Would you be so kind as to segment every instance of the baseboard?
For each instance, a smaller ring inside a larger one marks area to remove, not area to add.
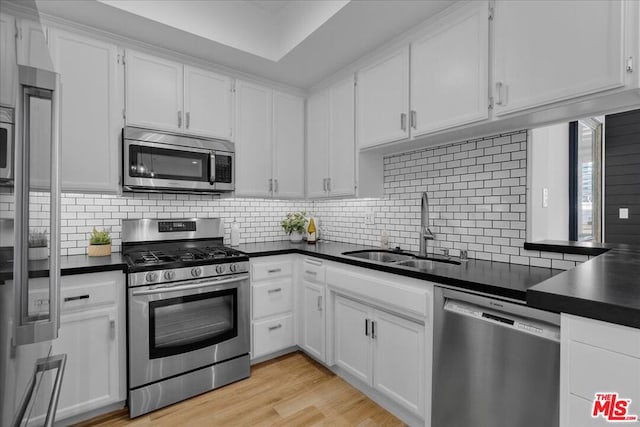
[[[60,420],[56,420],[55,426],[66,426],[75,424],[86,421],[99,416],[106,414],[110,412],[121,410],[126,407],[126,401],[121,401],[99,408],[95,409],[91,411],[76,415]]]

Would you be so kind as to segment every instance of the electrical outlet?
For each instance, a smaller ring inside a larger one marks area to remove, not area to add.
[[[619,208],[619,219],[629,219],[629,209],[627,208]]]
[[[375,223],[375,212],[372,208],[365,213],[365,215],[364,219],[365,225],[374,225]]]

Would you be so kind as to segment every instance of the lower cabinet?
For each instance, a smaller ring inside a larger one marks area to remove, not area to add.
[[[426,358],[425,353],[425,328],[423,324],[408,320],[347,298],[337,295],[335,299],[334,312],[334,348],[336,364],[347,372],[418,415],[424,417],[424,391],[425,383],[424,366]]]
[[[264,320],[257,321],[253,323],[253,350],[252,357],[253,359],[273,353],[277,351],[285,349],[294,345],[293,318],[293,314],[289,313],[284,315],[274,317]]]
[[[325,273],[325,262],[321,260],[307,257],[302,262],[301,299],[301,313],[299,313],[299,321],[300,329],[298,342],[300,347],[310,355],[326,364],[326,324]]]

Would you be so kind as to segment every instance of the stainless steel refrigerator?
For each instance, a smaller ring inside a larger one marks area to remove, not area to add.
[[[47,425],[53,422],[55,411],[47,411],[57,405],[56,401],[64,371],[65,356],[51,354],[51,342],[58,337],[59,320],[60,258],[60,84],[58,75],[50,71],[15,65],[15,104],[6,106],[13,110],[13,132],[8,143],[13,144],[12,156],[13,174],[0,182],[0,201],[4,206],[0,213],[0,273],[2,277],[0,281],[0,425]],[[42,58],[46,62],[52,63],[50,58]]]

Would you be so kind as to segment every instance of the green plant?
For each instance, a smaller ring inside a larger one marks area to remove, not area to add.
[[[306,212],[302,211],[296,212],[288,213],[285,218],[281,221],[281,225],[285,232],[289,234],[295,231],[301,232],[305,230],[306,216]]]
[[[29,233],[28,242],[28,246],[32,248],[47,247],[48,243],[48,240],[46,232],[44,230],[39,232],[37,231],[33,231]]]
[[[90,244],[93,245],[106,245],[111,243],[111,238],[108,231],[104,230],[103,231],[99,231],[94,227],[91,234],[90,239]]]

